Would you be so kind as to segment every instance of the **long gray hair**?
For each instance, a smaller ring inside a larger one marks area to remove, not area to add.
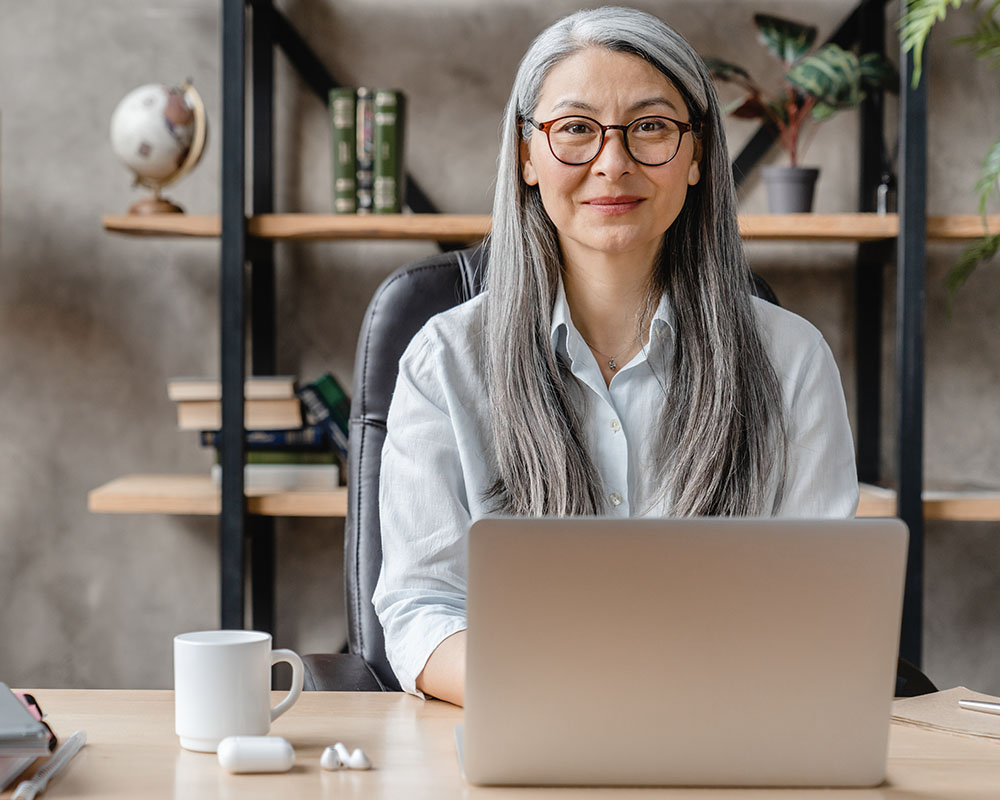
[[[665,291],[674,312],[675,343],[669,374],[660,375],[665,394],[652,469],[661,497],[669,497],[669,515],[763,515],[767,483],[776,472],[780,500],[787,450],[779,382],[764,347],[751,304],[751,277],[738,231],[735,196],[719,106],[710,75],[694,50],[681,36],[657,18],[633,9],[607,7],[573,14],[553,24],[536,38],[522,59],[504,115],[489,251],[486,309],[486,369],[495,452],[495,481],[489,492],[498,512],[517,515],[579,515],[600,513],[605,509],[603,483],[585,444],[582,425],[571,398],[575,379],[552,351],[549,331],[562,265],[557,232],[543,207],[538,189],[522,181],[518,141],[532,130],[522,122],[533,114],[545,78],[554,66],[583,48],[596,47],[638,55],[664,74],[684,97],[690,116],[704,121],[700,182],[690,189],[683,209],[666,233],[650,287],[651,308]]]

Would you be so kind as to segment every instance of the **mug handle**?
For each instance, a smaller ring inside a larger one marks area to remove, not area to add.
[[[304,669],[301,659],[296,653],[288,649],[276,649],[271,652],[271,665],[284,661],[290,664],[292,668],[292,678],[290,691],[278,705],[270,709],[270,718],[272,722],[289,709],[298,699],[303,689]]]

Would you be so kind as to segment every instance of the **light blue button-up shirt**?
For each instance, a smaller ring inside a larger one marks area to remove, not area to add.
[[[415,681],[431,653],[446,637],[465,628],[467,526],[492,510],[485,494],[495,478],[491,472],[493,446],[486,392],[483,339],[484,294],[431,319],[414,338],[403,355],[390,409],[381,470],[380,501],[383,563],[373,602],[385,632],[386,654],[404,690],[416,694]],[[570,392],[581,419],[588,449],[603,482],[608,516],[665,516],[671,500],[658,491],[649,468],[666,394],[662,376],[668,375],[675,340],[671,307],[664,297],[651,321],[649,343],[630,361],[619,368],[606,386],[596,359],[574,325],[561,283],[553,311],[550,341],[577,380]],[[781,384],[789,442],[788,465],[782,502],[776,506],[777,478],[772,477],[765,500],[772,516],[797,517],[853,517],[859,500],[853,444],[839,373],[827,343],[811,324],[791,312],[755,298],[753,302],[765,345]]]

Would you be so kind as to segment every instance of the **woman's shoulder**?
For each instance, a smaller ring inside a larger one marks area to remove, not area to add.
[[[414,336],[403,355],[402,361],[429,363],[460,359],[467,363],[471,357],[473,361],[478,361],[482,350],[486,293],[484,292],[464,302],[430,317]]]
[[[752,303],[767,348],[775,364],[786,364],[809,357],[824,341],[822,334],[814,325],[804,318],[793,312],[760,298],[754,297]]]

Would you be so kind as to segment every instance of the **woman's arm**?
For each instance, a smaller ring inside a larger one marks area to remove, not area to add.
[[[462,630],[450,636],[440,643],[428,659],[422,671],[416,680],[416,688],[426,694],[459,706],[464,705],[466,638],[466,631]]]
[[[387,434],[383,450],[379,491],[382,546],[382,568],[372,600],[384,631],[387,657],[403,689],[414,694],[422,690],[415,684],[429,659],[446,639],[465,628],[465,546],[470,517],[466,492],[466,480],[449,392],[454,382],[442,372],[439,339],[425,331],[417,335],[400,362],[398,378],[388,414]]]
[[[808,357],[804,360],[790,393],[787,425],[789,450],[784,497],[779,508],[774,510],[777,516],[809,518],[850,518],[855,515],[858,501],[858,487],[853,440],[839,372],[828,344],[820,336]]]

